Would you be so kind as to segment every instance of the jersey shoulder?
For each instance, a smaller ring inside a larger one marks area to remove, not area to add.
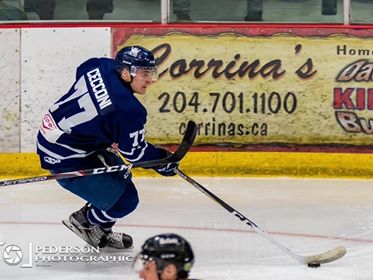
[[[113,59],[105,58],[91,58],[80,65],[77,70],[77,78],[85,75],[88,86],[88,89],[98,105],[101,114],[105,114],[112,111],[120,118],[133,119],[146,119],[147,115],[146,109],[136,97],[129,84],[122,81],[115,68],[115,62]]]
[[[100,68],[100,72],[101,72],[105,75],[110,74],[115,68],[114,60],[113,59],[105,58],[98,58],[94,57],[89,59],[85,61],[77,67],[76,74],[76,79],[77,79],[88,72],[96,68]]]
[[[122,94],[113,96],[113,100],[115,101],[115,105],[117,109],[117,113],[120,114],[120,117],[125,117],[131,119],[143,119],[145,123],[147,116],[147,111],[145,107],[141,103],[134,95],[133,93],[129,92],[126,94]]]

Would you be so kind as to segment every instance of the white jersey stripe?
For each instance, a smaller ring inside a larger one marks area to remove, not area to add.
[[[134,153],[134,149],[132,149],[131,153],[125,152],[119,149],[120,152],[125,155],[125,158],[131,162],[135,162],[138,161],[144,156],[146,148],[148,147],[148,143],[146,142],[145,141],[145,145],[141,150],[141,151],[137,157],[133,159],[132,159],[127,155],[133,155]]]
[[[83,154],[87,152],[85,151],[80,149],[74,148],[68,145],[59,143],[54,141],[50,141],[50,139],[48,139],[42,132],[41,134],[46,141],[52,144],[58,145],[65,148],[77,153]]]
[[[38,142],[37,145],[40,150],[49,156],[56,159],[62,160],[74,158],[83,158],[88,156],[94,152],[92,152],[84,154],[74,154],[69,156],[65,156],[65,157],[55,153],[49,150],[43,146]]]

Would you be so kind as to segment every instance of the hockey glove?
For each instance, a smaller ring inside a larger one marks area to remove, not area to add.
[[[173,176],[177,174],[173,171],[177,168],[178,168],[179,164],[178,162],[174,163],[170,163],[156,167],[153,169],[157,172],[163,176]]]

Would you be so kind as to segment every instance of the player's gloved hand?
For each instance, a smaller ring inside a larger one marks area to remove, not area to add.
[[[154,170],[163,176],[172,176],[176,175],[176,174],[174,170],[177,168],[178,168],[179,164],[178,162],[174,163],[170,163],[153,168]]]
[[[173,176],[177,174],[173,171],[177,168],[178,168],[179,164],[178,162],[174,163],[170,163],[162,165],[157,166],[153,168],[156,172],[163,176]],[[159,148],[159,151],[161,155],[161,158],[167,157],[171,155],[171,152],[165,149],[161,148]]]

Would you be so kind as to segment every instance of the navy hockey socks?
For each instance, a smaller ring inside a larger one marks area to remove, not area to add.
[[[87,218],[90,223],[94,225],[100,225],[103,230],[106,234],[110,233],[112,228],[116,222],[117,219],[112,217],[108,215],[105,211],[93,208],[89,208],[87,212]]]

